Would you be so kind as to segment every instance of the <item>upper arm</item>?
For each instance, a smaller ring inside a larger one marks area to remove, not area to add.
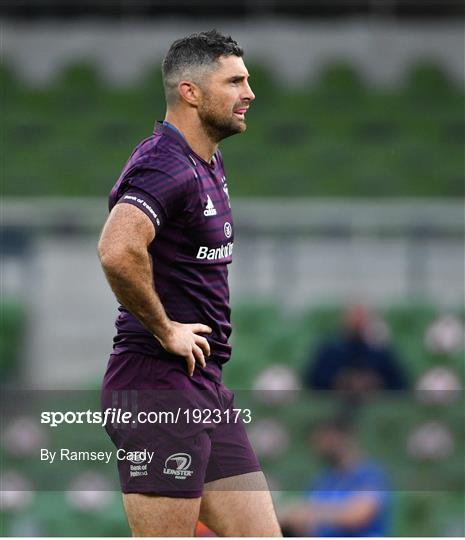
[[[155,229],[154,225],[148,216],[134,205],[123,203],[119,203],[114,206],[103,228],[98,247],[99,255],[102,260],[129,250],[137,250],[144,249],[146,250],[155,237]]]

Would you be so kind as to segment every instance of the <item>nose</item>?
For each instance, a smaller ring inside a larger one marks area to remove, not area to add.
[[[252,101],[255,99],[255,95],[247,81],[246,84],[245,94],[243,97],[243,99],[248,101]]]

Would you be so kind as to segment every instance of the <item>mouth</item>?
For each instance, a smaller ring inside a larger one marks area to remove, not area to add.
[[[245,119],[245,115],[248,109],[247,107],[242,107],[244,108],[240,108],[233,111],[234,115],[235,115],[242,120],[243,120]]]

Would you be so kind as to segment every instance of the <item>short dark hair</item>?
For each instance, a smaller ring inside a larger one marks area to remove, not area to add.
[[[231,36],[224,36],[214,29],[206,32],[194,33],[186,37],[177,40],[171,45],[169,50],[162,63],[162,73],[167,103],[173,103],[177,97],[177,85],[180,79],[187,76],[193,76],[194,71],[211,67],[221,56],[234,56],[243,57],[243,50]]]

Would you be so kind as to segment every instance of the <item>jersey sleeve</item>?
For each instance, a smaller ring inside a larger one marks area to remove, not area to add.
[[[150,218],[155,228],[157,233],[162,225],[163,220],[160,206],[158,204],[155,200],[146,193],[141,190],[131,188],[123,194],[116,204],[123,203],[130,204],[138,208]]]
[[[186,174],[182,174],[174,176],[167,172],[156,169],[141,169],[139,168],[128,176],[121,185],[116,203],[125,203],[133,205],[137,207],[149,217],[158,233],[167,221],[180,212],[185,204],[189,183],[189,178]]]

